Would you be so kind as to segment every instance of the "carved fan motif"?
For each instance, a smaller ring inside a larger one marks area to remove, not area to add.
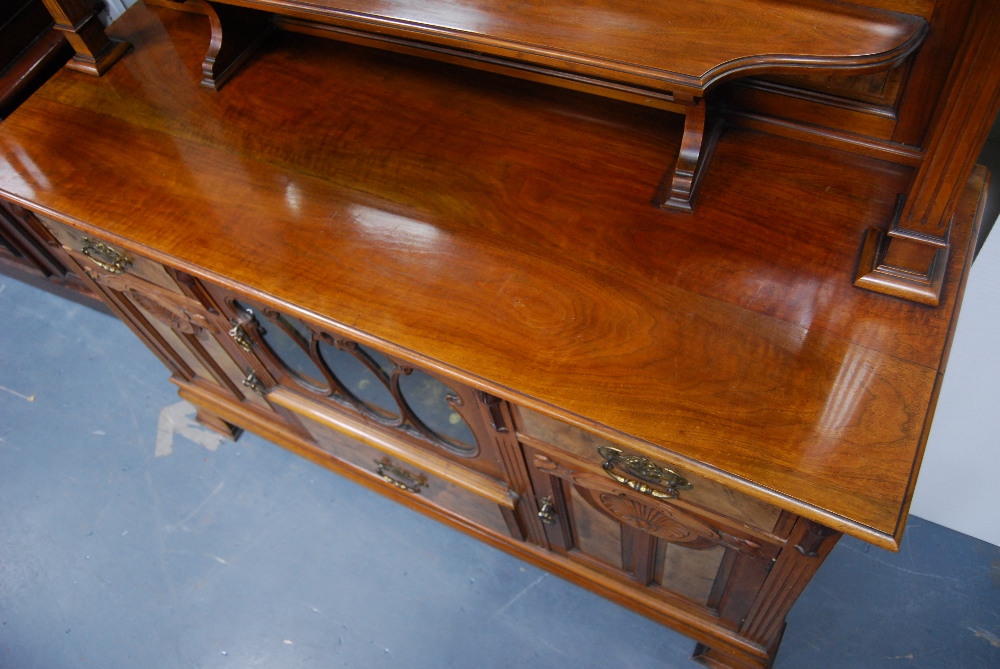
[[[668,542],[683,544],[689,548],[702,549],[716,545],[718,538],[716,533],[693,518],[679,513],[675,515],[666,511],[645,505],[624,495],[615,495],[601,492],[596,499],[606,512],[621,522],[658,537]]]
[[[202,329],[203,323],[196,323],[194,317],[182,308],[166,304],[162,301],[131,289],[127,294],[136,304],[161,321],[176,331],[188,335],[197,335]]]

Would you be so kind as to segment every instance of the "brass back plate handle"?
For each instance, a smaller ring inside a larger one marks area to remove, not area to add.
[[[611,478],[637,492],[661,499],[674,499],[679,497],[679,490],[689,490],[693,487],[683,476],[672,470],[658,465],[643,456],[627,455],[618,449],[607,447],[598,447],[598,453],[605,459],[601,466]],[[620,474],[616,467],[624,472]]]
[[[547,496],[539,499],[537,516],[545,525],[557,525],[555,507],[552,497]]]
[[[414,474],[393,464],[387,457],[380,460],[375,461],[376,467],[376,472],[379,477],[398,488],[412,493],[419,494],[423,488],[429,486],[426,477],[422,474]]]
[[[83,245],[80,251],[101,268],[113,274],[120,274],[124,273],[126,269],[132,265],[132,261],[128,257],[102,242],[97,241],[84,237],[82,241]]]

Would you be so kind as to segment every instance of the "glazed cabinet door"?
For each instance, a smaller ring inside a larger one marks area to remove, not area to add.
[[[527,487],[527,476],[515,442],[506,427],[498,426],[497,404],[480,391],[352,338],[331,324],[320,324],[220,287],[205,284],[229,324],[229,337],[253,360],[255,384],[268,401],[293,412],[315,445],[342,466],[411,497],[415,503],[428,506],[462,525],[521,540],[532,537],[533,511],[520,503]]]

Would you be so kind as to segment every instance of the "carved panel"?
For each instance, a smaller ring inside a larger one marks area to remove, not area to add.
[[[278,386],[327,404],[331,409],[391,431],[393,436],[436,451],[488,475],[500,478],[505,476],[496,439],[512,432],[507,426],[511,422],[499,400],[491,407],[485,407],[481,394],[467,386],[393,356],[328,327],[322,327],[250,298],[234,295],[220,288],[206,284],[229,327],[227,334],[239,348],[256,358]],[[536,528],[540,540],[543,536],[541,529]]]
[[[612,495],[607,493],[593,494],[586,492],[584,497],[620,522],[663,539],[668,542],[683,544],[690,548],[697,549],[708,548],[715,545],[719,534],[693,517],[678,511],[651,507],[632,499],[624,494]]]
[[[615,481],[580,470],[567,467],[543,455],[535,453],[533,461],[534,466],[539,470],[572,483],[581,496],[597,509],[617,521],[671,543],[677,543],[693,549],[707,549],[718,545],[730,548],[750,557],[757,558],[763,557],[760,543],[722,530],[687,512],[683,511],[666,501],[658,500],[653,503],[648,503],[623,490]]]
[[[207,316],[199,304],[180,295],[158,289],[154,286],[144,282],[140,283],[133,281],[125,274],[112,274],[99,271],[88,266],[83,266],[86,273],[99,284],[127,296],[148,313],[179,333],[187,335],[197,335],[206,329],[211,329]]]

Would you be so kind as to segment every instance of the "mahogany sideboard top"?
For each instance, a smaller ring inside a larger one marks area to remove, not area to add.
[[[886,225],[915,168],[745,129],[729,127],[718,140],[716,167],[704,178],[711,193],[692,215],[653,208],[662,155],[678,150],[682,118],[648,108],[302,35],[279,34],[220,92],[198,88],[208,24],[203,16],[136,6],[109,30],[135,48],[100,79],[63,69],[0,126],[0,195],[96,235],[222,285],[252,287],[292,313],[349,328],[354,338],[561,419],[876,544],[893,549],[899,541],[943,371],[985,188],[984,170],[975,171],[959,203],[951,233],[952,253],[939,307],[932,308],[852,287],[859,242],[869,227]]]

